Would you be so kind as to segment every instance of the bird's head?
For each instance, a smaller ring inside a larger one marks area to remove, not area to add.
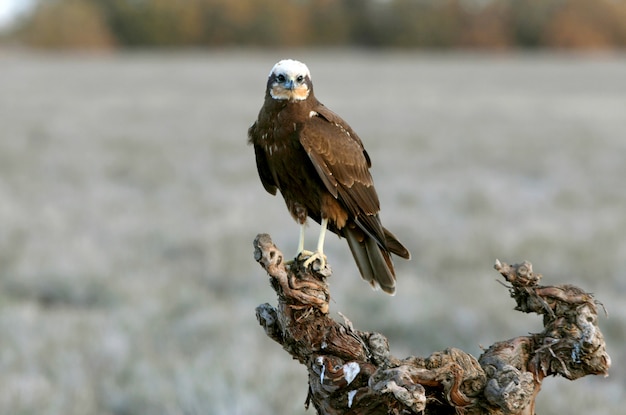
[[[273,99],[278,100],[301,101],[307,99],[312,89],[310,72],[307,66],[303,63],[295,60],[288,59],[282,60],[275,64],[269,75],[267,87],[270,95]]]

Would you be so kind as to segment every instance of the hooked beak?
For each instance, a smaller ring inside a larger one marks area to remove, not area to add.
[[[284,86],[286,89],[293,90],[295,86],[294,81],[290,79],[285,81]]]

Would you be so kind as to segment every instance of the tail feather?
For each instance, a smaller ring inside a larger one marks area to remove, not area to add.
[[[385,240],[387,247],[388,251],[405,259],[410,260],[410,253],[387,228],[383,228],[384,232]]]
[[[351,230],[346,230],[345,235],[347,241],[362,278],[375,288],[377,287],[376,278],[370,263],[363,239],[355,232]]]
[[[379,247],[375,240],[371,238],[367,238],[365,244],[370,264],[375,275],[376,283],[380,286],[382,290],[391,295],[395,295],[395,286],[396,280],[394,268],[389,253],[383,249]]]
[[[364,280],[370,283],[375,289],[379,287],[388,294],[395,295],[395,274],[390,255],[384,248],[380,247],[374,239],[362,231],[353,224],[349,224],[344,230],[344,235],[347,241],[361,275]]]

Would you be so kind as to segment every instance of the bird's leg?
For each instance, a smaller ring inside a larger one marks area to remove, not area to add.
[[[320,269],[326,267],[326,258],[323,252],[323,248],[325,239],[325,235],[327,230],[328,220],[327,218],[322,218],[321,223],[321,227],[317,246],[316,251],[309,256],[303,264],[306,268],[314,261],[318,259],[320,260]]]
[[[300,230],[299,244],[298,245],[296,257],[305,256],[309,256],[313,255],[313,252],[305,250],[304,249],[304,242],[305,236],[304,238],[306,224],[302,222]]]
[[[299,242],[296,255],[295,258],[297,259],[301,257],[302,256],[308,257],[313,255],[314,253],[310,251],[304,250],[304,244],[306,223],[301,223],[300,226],[300,231]],[[294,260],[289,260],[285,262],[287,263],[285,264],[290,265],[294,263]]]

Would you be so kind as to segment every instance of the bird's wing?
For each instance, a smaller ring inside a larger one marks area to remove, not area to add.
[[[329,192],[343,203],[350,215],[359,226],[377,240],[381,246],[386,246],[384,232],[377,215],[379,211],[379,200],[369,170],[371,162],[360,139],[347,123],[336,114],[320,104],[311,115],[310,119],[304,125],[300,135],[300,141]]]
[[[276,195],[277,187],[275,180],[271,172],[266,155],[261,146],[256,144],[257,138],[257,124],[255,123],[248,129],[249,142],[254,146],[257,167],[258,173],[261,181],[266,191],[273,195]]]

